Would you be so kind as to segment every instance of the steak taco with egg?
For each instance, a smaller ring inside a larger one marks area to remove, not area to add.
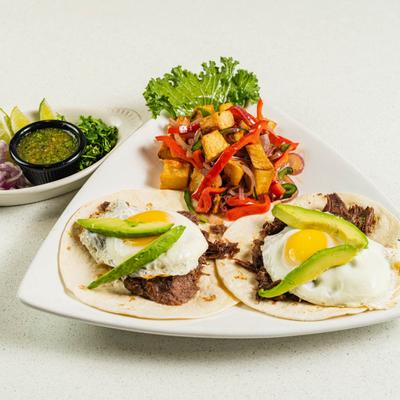
[[[220,284],[217,278],[214,260],[228,255],[232,257],[238,252],[237,244],[223,241],[218,238],[223,230],[223,225],[197,225],[196,215],[184,211],[185,203],[180,193],[166,190],[131,190],[110,195],[81,207],[71,218],[62,235],[59,252],[59,269],[66,291],[82,302],[94,307],[108,312],[143,318],[158,319],[176,319],[199,318],[214,314],[232,306],[238,302]]]
[[[318,194],[302,196],[289,204],[277,204],[268,214],[245,217],[233,223],[223,235],[226,240],[237,242],[241,251],[230,259],[217,260],[218,272],[224,283],[234,296],[250,307],[267,314],[285,319],[309,321],[326,319],[349,314],[356,314],[371,310],[387,309],[395,305],[399,292],[400,240],[400,221],[378,203],[360,196],[346,193]]]

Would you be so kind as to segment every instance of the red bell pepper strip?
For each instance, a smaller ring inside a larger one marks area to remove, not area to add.
[[[270,188],[270,192],[275,196],[278,198],[280,198],[284,195],[285,191],[285,189],[279,182],[275,181],[274,180],[271,184]]]
[[[202,152],[199,148],[198,150],[196,150],[192,153],[192,157],[194,161],[197,166],[198,169],[202,168],[204,161]]]
[[[172,125],[168,127],[167,133],[170,134],[182,134],[193,133],[198,130],[200,127],[199,121],[188,125]]]
[[[193,157],[188,157],[185,150],[177,143],[173,137],[169,136],[158,136],[157,135],[156,140],[164,143],[169,149],[173,157],[176,157],[190,163],[191,164],[195,167],[199,169],[203,168],[202,167],[202,163],[199,163],[199,162],[198,158],[196,161]]]
[[[263,115],[263,102],[261,98],[259,98],[257,105],[257,120],[260,121],[265,119]]]
[[[262,202],[255,204],[248,205],[236,207],[231,209],[227,211],[225,215],[229,221],[234,221],[244,216],[264,213],[268,211],[270,207],[271,203],[270,198],[265,195]]]
[[[281,157],[277,159],[274,163],[274,165],[276,172],[280,170],[281,168],[282,167],[288,163],[289,159],[289,152],[290,150],[288,149],[283,153]]]
[[[196,211],[200,213],[207,213],[211,209],[212,203],[211,194],[218,194],[223,192],[227,189],[223,187],[221,188],[207,187],[202,192],[196,208]]]
[[[233,196],[226,199],[226,204],[231,207],[245,206],[248,205],[259,204],[259,202],[257,200],[253,198],[245,197],[242,199],[239,198],[239,196]]]
[[[233,144],[223,151],[213,166],[208,172],[206,176],[205,176],[197,189],[192,196],[194,199],[199,200],[201,194],[205,188],[209,187],[212,183],[223,170],[226,165],[235,153],[248,144],[258,142],[261,131],[266,128],[266,121],[259,121],[250,131],[250,133],[244,136],[238,141]]]
[[[268,133],[270,143],[278,147],[282,145],[283,144],[288,144],[290,145],[288,149],[288,150],[292,151],[296,149],[299,143],[294,142],[282,136],[277,135],[270,131]]]
[[[257,122],[257,120],[249,113],[243,108],[239,106],[233,106],[228,109],[233,115],[235,120],[240,122],[242,119],[249,127],[253,127]]]

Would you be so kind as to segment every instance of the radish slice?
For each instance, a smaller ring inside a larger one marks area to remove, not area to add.
[[[297,153],[289,153],[288,157],[288,164],[293,170],[292,175],[297,175],[301,173],[303,171],[304,167],[304,159]]]

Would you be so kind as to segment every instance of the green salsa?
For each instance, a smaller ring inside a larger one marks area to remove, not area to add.
[[[78,144],[76,138],[64,130],[56,128],[44,128],[33,131],[21,139],[17,146],[17,153],[21,159],[32,164],[52,164],[60,162],[68,158],[77,150]]]

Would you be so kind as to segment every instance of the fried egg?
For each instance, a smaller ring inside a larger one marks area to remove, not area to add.
[[[314,304],[328,306],[368,307],[370,309],[383,309],[390,305],[394,293],[398,285],[398,275],[395,266],[400,258],[399,250],[389,249],[369,238],[368,247],[362,250],[349,262],[343,265],[331,268],[321,274],[313,281],[308,282],[290,291],[300,298]],[[264,265],[273,280],[281,280],[294,268],[299,265],[317,251],[325,248],[340,245],[340,241],[324,232],[312,229],[305,229],[301,230],[287,227],[280,233],[266,238],[262,250]]]
[[[208,247],[207,242],[198,226],[180,213],[160,210],[142,210],[129,206],[125,201],[117,200],[109,205],[106,212],[100,217],[127,219],[138,222],[171,222],[177,225],[184,225],[186,228],[182,235],[169,250],[130,276],[135,277],[150,278],[158,276],[185,275],[198,266],[199,257],[203,255]],[[97,263],[115,267],[145,247],[159,236],[124,239],[104,236],[84,229],[79,236],[81,242],[87,249]]]

